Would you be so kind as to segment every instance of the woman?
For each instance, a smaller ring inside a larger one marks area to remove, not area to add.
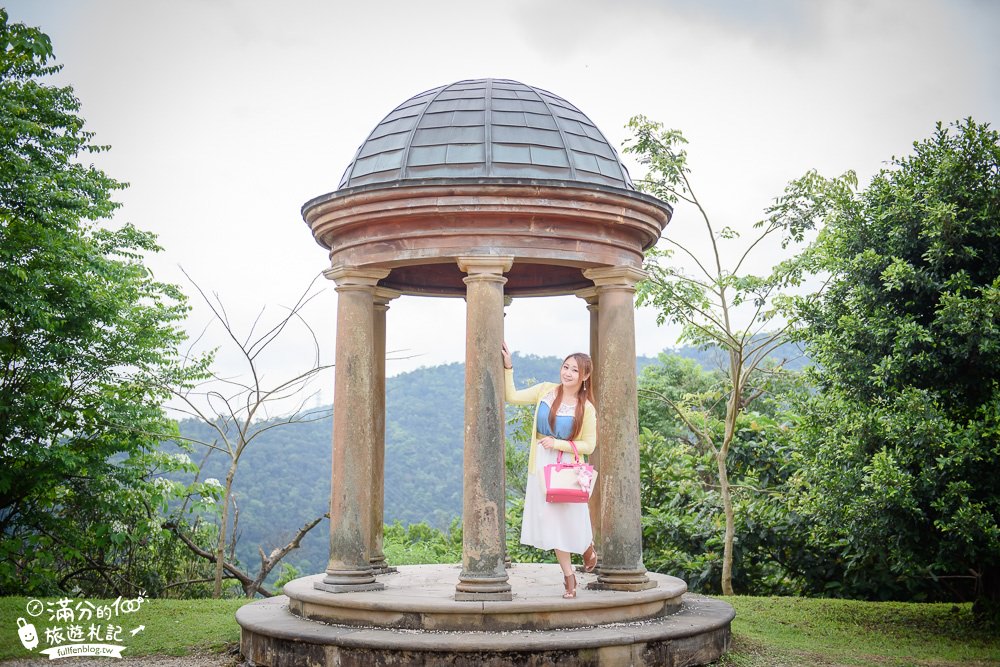
[[[518,391],[514,384],[511,354],[505,342],[501,348],[505,373],[505,400],[511,404],[535,406],[534,428],[529,452],[528,471],[520,543],[547,550],[553,548],[564,577],[564,598],[575,598],[577,584],[571,561],[571,553],[582,553],[585,571],[590,572],[596,567],[597,555],[592,543],[593,535],[588,505],[584,503],[546,503],[543,473],[545,465],[555,463],[559,452],[567,452],[571,461],[573,456],[573,443],[581,456],[591,455],[596,445],[596,411],[592,401],[592,362],[588,355],[580,353],[571,354],[564,360],[560,373],[561,384],[543,383]]]

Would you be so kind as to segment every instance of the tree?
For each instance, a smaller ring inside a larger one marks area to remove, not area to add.
[[[643,550],[645,563],[650,569],[682,577],[694,592],[719,593],[724,547],[719,518],[724,517],[715,459],[674,410],[663,410],[665,403],[707,405],[709,395],[717,396],[726,379],[722,370],[705,370],[690,359],[663,353],[656,364],[645,367],[639,377],[639,403],[643,520]],[[732,493],[734,518],[733,560],[740,565],[733,572],[733,587],[751,595],[798,595],[807,590],[807,584],[826,570],[811,549],[804,549],[809,533],[805,518],[793,508],[794,490],[801,463],[794,451],[794,431],[799,418],[793,408],[803,390],[800,373],[788,372],[770,378],[767,392],[753,401],[752,409],[739,414],[727,464],[727,473]],[[725,408],[717,398],[710,403],[715,406],[705,425],[717,439],[723,437]]]
[[[263,434],[280,427],[329,419],[332,412],[330,407],[311,409],[306,407],[313,395],[306,393],[310,383],[321,373],[333,366],[320,364],[318,340],[300,312],[317,294],[312,292],[315,279],[291,308],[266,330],[258,333],[257,328],[264,313],[263,307],[245,335],[239,335],[218,295],[210,299],[193,280],[195,287],[213,313],[242,362],[245,374],[235,377],[223,377],[210,370],[197,385],[189,382],[171,386],[170,390],[179,403],[174,409],[184,417],[198,420],[208,427],[212,435],[210,439],[200,440],[175,435],[174,440],[201,447],[206,457],[218,452],[228,458],[225,481],[212,480],[218,488],[217,494],[206,488],[207,480],[191,485],[190,492],[201,497],[217,495],[220,501],[219,526],[214,550],[210,552],[187,535],[187,527],[177,515],[166,524],[196,555],[213,561],[215,565],[213,597],[221,597],[223,578],[238,578],[247,597],[272,594],[262,586],[267,576],[288,553],[298,548],[303,537],[329,514],[319,516],[306,522],[286,544],[267,553],[258,545],[260,564],[256,575],[251,575],[234,562],[239,512],[233,485],[240,463],[249,447]],[[297,321],[305,327],[313,342],[313,361],[307,369],[284,379],[268,382],[261,360],[269,348],[291,324]],[[203,366],[211,362],[211,355],[197,358],[196,365]],[[270,414],[275,409],[286,410],[284,414]],[[227,542],[230,546],[230,558],[226,558]]]
[[[111,195],[126,186],[80,159],[108,149],[93,143],[93,134],[85,129],[72,88],[47,85],[43,79],[57,71],[49,38],[37,29],[10,22],[6,11],[0,8],[0,536],[0,590],[6,593],[96,588],[109,592],[131,589],[134,583],[127,548],[159,531],[154,508],[164,499],[163,490],[152,481],[152,470],[177,466],[170,458],[158,455],[149,432],[167,432],[173,428],[160,407],[165,394],[159,387],[182,376],[175,348],[184,337],[177,325],[186,311],[184,296],[173,286],[156,281],[142,262],[142,254],[158,251],[154,236],[127,224],[115,230],[99,224],[118,208]]]
[[[702,447],[714,455],[725,517],[722,592],[732,595],[733,545],[736,525],[727,462],[740,415],[767,390],[770,379],[781,372],[781,364],[768,368],[766,361],[774,351],[789,341],[793,324],[782,320],[782,308],[813,267],[813,259],[808,252],[778,263],[765,275],[752,274],[748,261],[754,251],[764,248],[771,237],[780,238],[781,248],[804,245],[807,234],[827,216],[836,202],[849,196],[857,180],[852,172],[835,179],[825,179],[813,171],[792,182],[765,212],[765,218],[753,225],[756,236],[736,254],[731,266],[725,266],[724,243],[740,238],[740,233],[729,225],[716,230],[705,207],[691,188],[684,135],[638,115],[627,124],[633,135],[626,143],[625,152],[636,155],[649,171],[636,185],[641,190],[670,203],[682,202],[697,211],[709,248],[705,256],[667,236],[648,253],[645,267],[650,276],[638,286],[638,303],[653,305],[659,312],[658,321],[682,324],[681,340],[699,346],[719,346],[729,357],[719,389],[680,403],[662,395],[664,403],[677,413]],[[713,414],[724,405],[721,435],[712,427]],[[673,264],[675,252],[679,251],[690,269]]]
[[[1000,137],[997,132],[970,119],[946,127],[939,124],[930,139],[914,143],[912,155],[892,159],[858,199],[846,201],[816,242],[816,260],[831,276],[830,288],[820,301],[800,304],[810,353],[820,364],[814,373],[824,393],[813,401],[802,444],[810,454],[814,491],[807,501],[833,542],[841,540],[845,582],[854,593],[875,597],[936,597],[975,594],[979,609],[995,615],[1000,604],[1000,436],[1000,182]]]

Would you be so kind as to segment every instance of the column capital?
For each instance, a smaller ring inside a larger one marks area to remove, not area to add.
[[[383,287],[376,287],[374,291],[374,306],[379,307],[388,308],[388,303],[402,295],[399,291]]]
[[[587,279],[592,280],[598,290],[602,288],[623,288],[632,289],[639,282],[647,277],[648,273],[639,268],[624,266],[613,266],[611,267],[602,267],[583,270],[583,274]]]
[[[588,305],[588,309],[596,308],[598,303],[598,291],[596,286],[577,290],[574,295],[584,300]]]
[[[337,287],[361,286],[370,287],[375,287],[379,280],[386,278],[390,274],[390,269],[376,268],[363,268],[338,264],[323,271],[323,275],[336,283]]]
[[[483,274],[502,274],[511,269],[514,257],[510,256],[495,256],[482,255],[478,256],[462,256],[457,258],[457,262],[460,270],[470,275]]]

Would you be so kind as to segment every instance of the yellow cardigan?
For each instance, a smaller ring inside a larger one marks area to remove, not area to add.
[[[547,382],[541,383],[522,390],[517,390],[514,383],[513,374],[513,369],[505,369],[505,401],[515,405],[535,405],[533,424],[533,435],[529,451],[528,472],[535,473],[536,444],[541,439],[537,430],[538,409],[542,398],[550,391],[556,388],[558,384]],[[584,407],[583,424],[578,437],[573,440],[580,454],[586,456],[592,454],[596,446],[596,411],[594,405],[588,401]],[[554,447],[558,450],[572,454],[573,449],[568,440],[554,439]]]

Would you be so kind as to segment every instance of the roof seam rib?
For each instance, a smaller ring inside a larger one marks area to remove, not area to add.
[[[488,78],[485,80],[484,125],[485,174],[492,174],[492,105],[493,79]]]
[[[424,116],[430,107],[437,99],[442,94],[448,89],[460,82],[442,86],[426,104],[416,118],[406,143],[404,146],[400,165],[399,180],[403,180],[407,178],[409,156],[415,134]]]
[[[382,126],[385,120],[413,98],[411,97],[400,104],[387,114],[370,132],[365,139],[359,146],[347,170],[341,180],[341,187],[350,187],[350,182],[352,177],[361,153],[372,137]],[[424,93],[419,93],[416,97]]]
[[[571,148],[568,143],[560,119],[553,110],[544,96],[539,91],[542,89],[535,89],[534,87],[523,84],[534,92],[545,106],[553,120],[563,145],[569,167],[571,180],[577,180],[577,175]],[[580,111],[581,115],[585,115]]]
[[[622,161],[620,156],[614,146],[610,143],[597,124],[592,121],[592,125],[593,127],[601,137],[605,144],[610,147],[615,158],[615,161],[622,176],[622,180],[626,187],[630,185],[634,186],[628,173]]]

